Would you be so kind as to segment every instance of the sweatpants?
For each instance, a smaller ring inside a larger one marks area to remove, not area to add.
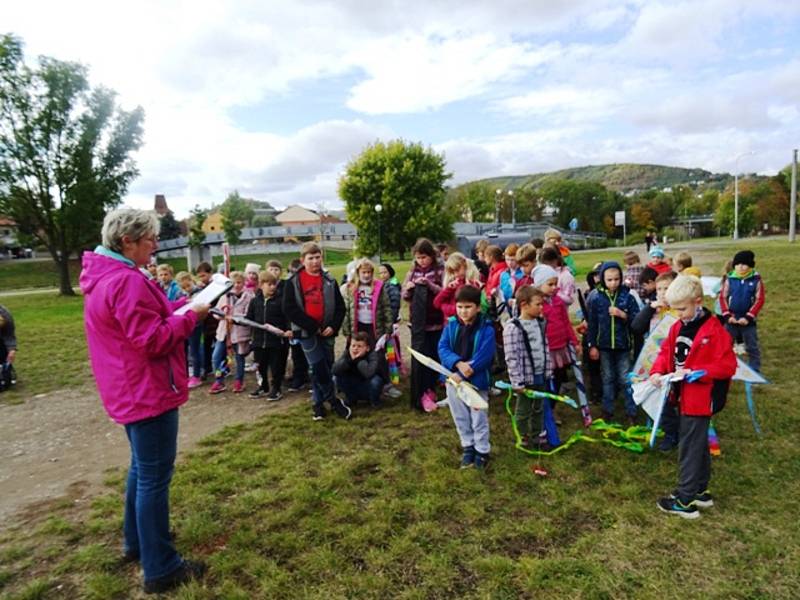
[[[488,410],[475,410],[466,405],[458,396],[454,385],[447,383],[446,388],[448,403],[460,440],[462,448],[474,447],[476,452],[487,455],[490,451]],[[479,394],[488,401],[488,392],[480,389]]]
[[[286,368],[287,359],[289,350],[287,343],[277,347],[254,348],[254,359],[258,364],[259,373],[262,379],[261,388],[263,391],[276,393],[281,391]],[[271,380],[269,377],[271,372]]]
[[[708,446],[708,429],[711,417],[680,415],[679,465],[679,472],[678,495],[684,504],[691,502],[695,496],[707,490],[711,474],[711,458]]]

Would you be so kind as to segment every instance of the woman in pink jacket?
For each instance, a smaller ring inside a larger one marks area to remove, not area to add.
[[[85,297],[85,324],[90,361],[101,399],[109,416],[124,427],[131,446],[131,461],[127,482],[124,522],[124,560],[140,561],[144,572],[144,590],[149,593],[163,592],[204,573],[205,565],[183,559],[172,544],[169,527],[169,488],[177,450],[178,407],[188,400],[184,344],[198,322],[206,317],[209,306],[199,306],[179,316],[172,312],[186,301],[169,302],[156,282],[151,281],[140,271],[157,248],[158,220],[153,212],[128,209],[110,212],[104,220],[101,244],[92,252],[84,253],[80,284]]]

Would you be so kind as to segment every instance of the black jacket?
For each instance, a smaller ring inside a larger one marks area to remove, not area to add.
[[[281,296],[277,292],[273,297],[267,298],[259,288],[248,306],[246,318],[261,324],[269,324],[284,330],[289,330],[289,324],[283,312]],[[288,340],[261,329],[251,327],[251,332],[254,348],[275,348],[287,344]]]
[[[376,373],[380,375],[378,371],[379,361],[379,357],[375,351],[370,351],[364,356],[354,361],[350,356],[349,352],[346,348],[344,352],[334,364],[332,368],[333,374],[341,376],[347,374],[357,375],[361,377],[365,380],[371,379]]]
[[[336,336],[341,326],[346,313],[345,304],[336,281],[326,272],[322,273],[323,283],[324,311],[323,324],[319,324],[305,312],[304,303],[299,274],[303,271],[303,266],[286,281],[283,297],[283,313],[291,324],[296,337],[311,337],[327,327],[332,327]]]

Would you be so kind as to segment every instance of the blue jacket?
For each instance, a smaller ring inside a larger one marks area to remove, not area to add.
[[[604,287],[604,272],[611,268],[618,268],[622,277],[622,270],[617,262],[610,261],[602,264],[600,271],[601,283],[595,288],[596,292],[590,295],[587,308],[589,313],[588,318],[587,344],[589,348],[596,347],[602,350],[625,350],[631,347],[629,325],[639,311],[638,304],[627,286],[622,285],[612,294]],[[628,318],[623,319],[609,315],[608,309],[613,306],[627,312]]]
[[[481,322],[474,337],[473,346],[473,353],[468,362],[475,372],[468,381],[479,390],[488,390],[490,383],[490,370],[496,351],[494,329],[490,321],[481,314],[477,317]],[[464,359],[456,353],[455,348],[458,340],[458,336],[462,334],[464,327],[455,315],[447,321],[439,342],[438,351],[441,364],[450,371],[456,372],[455,364]]]

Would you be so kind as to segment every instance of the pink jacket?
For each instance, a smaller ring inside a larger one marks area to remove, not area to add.
[[[564,302],[568,306],[573,305],[575,294],[575,279],[568,267],[555,268],[558,272],[558,289],[557,294]]]
[[[578,342],[575,332],[569,319],[568,310],[566,305],[559,295],[554,295],[548,299],[545,299],[543,306],[543,312],[547,322],[546,327],[546,334],[550,351],[562,349],[570,342],[577,348]]]
[[[238,297],[231,293],[223,295],[218,301],[216,307],[225,313],[235,317],[245,317],[250,303],[254,297],[254,292],[245,288]],[[233,324],[231,328],[231,344],[249,342],[251,337],[251,331],[249,326]],[[228,333],[228,322],[220,318],[216,333],[216,341],[225,341]],[[232,309],[228,306],[232,302]]]
[[[116,259],[91,252],[84,252],[79,285],[85,296],[84,311],[89,357],[101,399],[108,414],[117,423],[126,424],[157,416],[182,405],[188,398],[184,343],[195,327],[197,320],[193,310],[177,317],[171,313],[186,301],[169,302],[156,281],[150,281],[136,268]]]

